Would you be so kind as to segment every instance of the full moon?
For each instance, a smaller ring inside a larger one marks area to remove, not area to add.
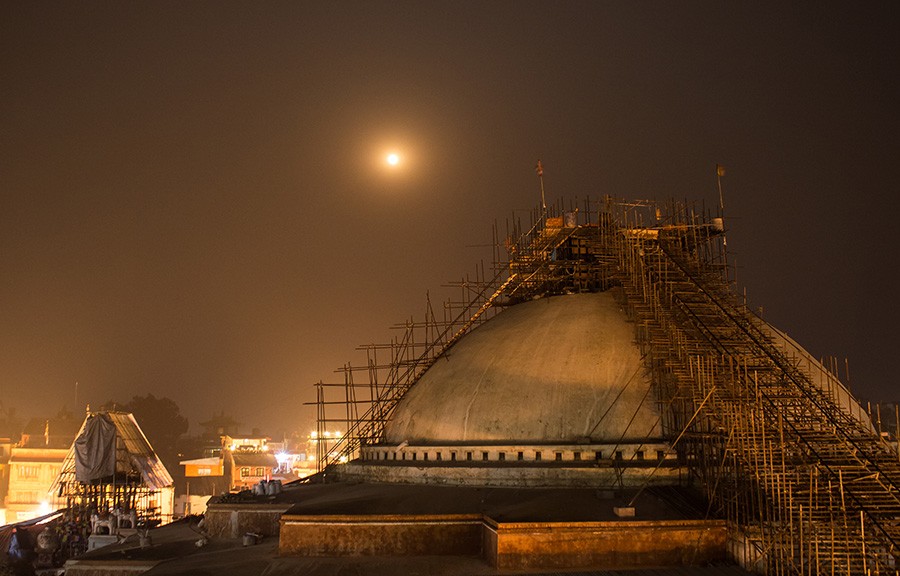
[[[400,159],[399,155],[395,153],[392,153],[387,155],[386,159],[387,163],[393,166],[398,164],[400,160]]]

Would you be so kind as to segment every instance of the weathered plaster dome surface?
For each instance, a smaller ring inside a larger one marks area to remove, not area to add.
[[[610,292],[554,296],[512,306],[465,336],[446,355],[437,361],[399,403],[386,429],[386,441],[392,445],[406,441],[412,444],[517,442],[531,444],[562,442],[624,442],[660,437],[658,412],[638,347],[634,342],[634,328]]]

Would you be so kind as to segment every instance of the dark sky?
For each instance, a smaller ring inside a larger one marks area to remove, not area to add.
[[[310,426],[315,381],[340,381],[333,369],[358,358],[356,345],[390,340],[390,326],[424,310],[425,293],[470,272],[484,255],[494,221],[534,207],[540,195],[533,165],[543,159],[548,200],[603,195],[716,202],[715,163],[724,164],[730,247],[753,305],[818,356],[849,357],[852,387],[864,398],[900,399],[893,369],[900,343],[896,283],[900,143],[900,19],[897,2],[280,2],[4,2],[0,6],[0,396],[24,415],[49,415],[75,404],[75,381],[81,405],[151,393],[176,400],[193,425],[219,409],[269,433]],[[386,170],[382,158],[390,148],[405,154],[400,170]]]

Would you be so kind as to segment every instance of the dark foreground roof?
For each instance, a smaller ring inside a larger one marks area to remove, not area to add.
[[[214,574],[233,576],[292,576],[298,574],[309,576],[333,576],[349,574],[372,576],[410,576],[414,574],[428,574],[434,576],[497,576],[501,573],[477,557],[431,556],[403,557],[351,557],[337,558],[315,557],[279,557],[277,537],[268,537],[257,545],[244,547],[241,540],[227,540],[215,539],[205,546],[198,548],[195,544],[200,537],[196,527],[197,517],[151,530],[153,546],[142,550],[134,537],[118,545],[97,550],[82,557],[79,562],[84,569],[99,566],[109,569],[119,564],[138,564],[153,565],[144,575],[149,576],[164,576]],[[531,576],[747,576],[751,574],[733,565],[724,566],[669,567],[653,569],[603,571],[527,572]],[[511,575],[517,572],[505,571],[501,574]]]
[[[279,557],[277,536],[266,537],[259,544],[245,547],[240,539],[213,539],[202,548],[195,545],[201,537],[195,516],[151,531],[153,546],[142,550],[135,539],[86,554],[81,562],[99,562],[108,569],[121,562],[142,562],[154,565],[144,575],[159,576],[218,574],[233,576],[333,576],[351,574],[374,576],[408,576],[426,574],[434,576],[491,576],[522,574],[526,572],[498,571],[476,556],[352,557]],[[277,497],[261,497],[238,502],[249,510],[261,504],[295,503],[290,512],[301,514],[463,513],[480,512],[506,521],[563,520],[575,521],[615,519],[611,506],[625,504],[635,493],[631,492],[612,493],[590,489],[537,489],[477,488],[349,483],[336,482],[321,484],[293,484]],[[705,509],[693,494],[682,488],[647,489],[636,501],[636,520],[702,518]],[[672,567],[653,569],[603,571],[527,572],[532,576],[660,576],[750,576],[747,572],[733,565]]]
[[[613,507],[626,507],[635,496],[635,520],[669,520],[704,519],[706,508],[701,498],[690,489],[678,487],[651,487],[639,493],[637,489],[609,491],[584,488],[488,488],[430,485],[416,485],[336,482],[336,483],[290,485],[275,501],[279,503],[295,503],[285,514],[317,515],[422,514],[482,514],[501,522],[565,522],[622,520],[614,514]]]

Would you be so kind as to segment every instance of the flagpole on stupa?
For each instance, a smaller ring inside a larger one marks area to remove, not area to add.
[[[717,163],[716,166],[717,186],[719,195],[719,216],[721,220],[722,232],[722,244],[723,256],[724,274],[726,282],[729,282],[727,257],[727,238],[724,221],[725,221],[724,195],[721,181],[723,176],[725,175],[725,167]]]
[[[543,180],[543,166],[541,160],[539,159],[536,166],[536,172],[538,176],[540,182],[541,200],[541,204],[543,212],[546,213],[546,207],[544,187]]]

